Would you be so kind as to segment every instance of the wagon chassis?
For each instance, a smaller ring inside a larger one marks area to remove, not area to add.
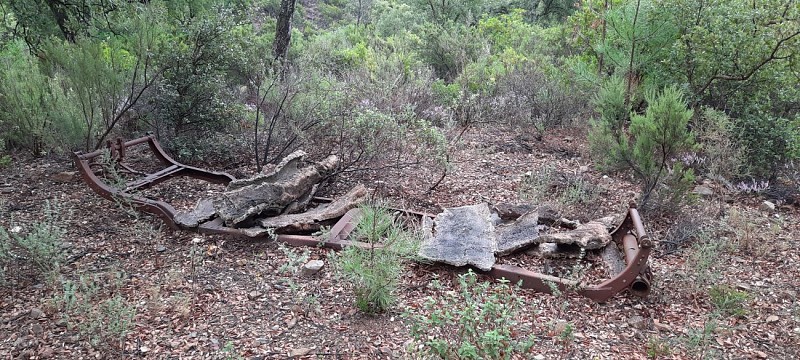
[[[133,192],[148,188],[175,177],[188,177],[216,184],[226,185],[236,179],[227,173],[211,171],[179,163],[169,156],[154,137],[150,135],[125,142],[121,139],[108,141],[105,148],[88,153],[74,152],[73,158],[80,174],[85,183],[103,198],[114,201],[122,200],[140,211],[147,212],[157,216],[171,229],[192,231],[203,234],[217,234],[258,239],[270,239],[296,246],[319,246],[338,250],[348,246],[368,246],[348,238],[358,222],[359,209],[351,209],[333,225],[327,238],[298,234],[278,234],[274,236],[262,233],[252,237],[243,229],[225,226],[219,217],[201,223],[196,227],[189,227],[178,224],[175,220],[177,212],[173,206],[166,202],[142,196]],[[490,270],[482,273],[496,279],[504,278],[525,288],[547,293],[572,290],[598,302],[604,302],[620,292],[628,291],[635,296],[646,297],[650,291],[651,274],[647,263],[652,249],[652,241],[646,233],[640,216],[634,204],[630,204],[623,222],[611,232],[612,240],[601,252],[608,274],[607,279],[595,284],[585,284],[581,282],[531,271],[519,266],[496,263]],[[129,148],[146,143],[150,150],[163,167],[160,171],[149,173],[136,170],[126,163],[126,153]],[[104,155],[108,156],[105,166],[114,166],[115,171],[140,176],[138,180],[127,182],[120,186],[111,186],[101,177]],[[426,214],[403,210],[407,214],[418,216],[431,216]],[[316,198],[320,203],[331,200]]]

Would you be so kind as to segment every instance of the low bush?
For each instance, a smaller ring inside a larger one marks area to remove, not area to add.
[[[709,293],[710,300],[717,310],[726,315],[734,317],[742,317],[747,314],[747,303],[751,297],[747,292],[737,290],[727,285],[717,285],[710,288]]]
[[[348,246],[332,259],[340,277],[352,286],[355,294],[356,307],[363,312],[371,314],[383,312],[389,309],[396,302],[397,292],[404,263],[408,259],[413,258],[416,254],[419,243],[414,234],[403,230],[397,218],[385,208],[374,204],[361,207],[360,219],[351,237],[355,240],[362,242],[365,246]]]
[[[420,346],[419,351],[422,358],[465,359],[511,359],[520,354],[527,353],[535,344],[532,336],[520,337],[518,314],[523,308],[524,304],[516,289],[505,281],[495,284],[488,282],[479,282],[475,273],[470,270],[458,278],[459,287],[456,291],[446,292],[440,298],[428,297],[421,312],[408,312],[404,315],[412,323],[411,334],[415,341],[414,346]]]
[[[654,209],[678,209],[687,198],[687,194],[694,180],[694,172],[676,160],[679,154],[694,148],[694,137],[689,131],[687,125],[693,114],[693,110],[688,109],[680,90],[674,87],[668,87],[659,92],[650,91],[645,94],[647,109],[644,115],[631,113],[625,93],[624,80],[612,76],[605,84],[596,98],[594,103],[601,118],[593,122],[589,135],[590,145],[601,167],[607,170],[626,170],[632,172],[641,185],[643,194],[640,201],[640,206],[643,210]],[[630,126],[626,125],[630,118]]]
[[[12,259],[22,259],[33,266],[37,274],[51,277],[58,272],[65,259],[62,239],[65,233],[60,215],[60,210],[58,206],[48,202],[45,207],[43,218],[40,222],[33,223],[28,231],[20,226],[16,226],[9,231],[0,226],[0,267],[6,267]]]

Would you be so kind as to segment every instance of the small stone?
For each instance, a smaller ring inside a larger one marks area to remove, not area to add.
[[[297,318],[295,317],[291,317],[286,323],[286,327],[287,329],[291,329],[295,327],[297,323]]]
[[[31,330],[35,335],[39,335],[43,333],[43,328],[39,323],[35,323],[31,325]]]
[[[146,346],[141,346],[139,349],[140,352],[144,354],[145,353],[149,352],[150,350],[150,348]]]
[[[774,203],[765,200],[760,206],[760,209],[763,211],[772,212],[776,210],[776,206]]]
[[[766,321],[767,323],[771,323],[779,321],[779,317],[776,315],[772,315],[768,317],[767,316]]]
[[[10,230],[11,233],[20,233],[22,231],[22,227],[20,226],[13,226]]]
[[[77,172],[73,171],[65,171],[56,174],[52,176],[53,180],[63,183],[68,183],[74,181],[75,178],[77,174]]]
[[[312,260],[305,263],[301,269],[301,274],[304,276],[311,276],[315,274],[321,270],[325,263],[321,260]]]
[[[560,335],[564,333],[567,329],[569,324],[568,322],[563,320],[558,320],[555,324],[553,328],[553,333],[556,335]]]
[[[533,357],[534,360],[543,360],[547,358],[544,355],[540,354],[538,354]]]
[[[32,308],[29,314],[32,319],[38,319],[44,317],[45,314],[44,313],[41,309],[37,308]]]
[[[628,319],[628,324],[634,328],[636,329],[643,330],[646,328],[646,324],[645,319],[640,316],[636,315],[632,316]]]
[[[311,352],[311,348],[302,347],[301,348],[297,348],[292,350],[290,353],[290,357],[298,357],[307,355]]]
[[[578,172],[581,173],[585,173],[589,171],[589,167],[585,165],[581,166],[580,165]]]
[[[156,250],[157,252],[162,253],[166,251],[166,247],[162,244],[158,244],[160,245],[157,245]]]
[[[248,295],[247,294],[249,300],[255,300],[261,297],[262,295],[262,293],[254,290],[254,291],[249,292]]]
[[[707,186],[703,185],[698,185],[693,189],[693,193],[704,197],[708,197],[713,195],[714,193],[712,189]]]

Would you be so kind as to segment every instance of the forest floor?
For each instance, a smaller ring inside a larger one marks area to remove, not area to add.
[[[164,358],[261,359],[298,358],[343,359],[418,358],[406,314],[424,312],[427,298],[440,299],[457,289],[457,273],[445,266],[408,263],[394,310],[381,315],[366,315],[356,311],[352,289],[332,272],[328,259],[332,250],[316,248],[289,248],[270,241],[249,241],[161,229],[159,220],[131,212],[123,205],[103,200],[81,181],[69,160],[38,159],[17,161],[0,172],[0,226],[22,235],[43,219],[48,202],[66,231],[63,237],[69,262],[60,269],[61,281],[44,278],[18,258],[6,270],[6,282],[0,285],[0,353],[2,358]],[[644,217],[645,225],[657,241],[657,250],[650,260],[653,276],[653,292],[645,299],[623,293],[602,304],[572,293],[553,295],[515,289],[525,304],[518,318],[521,335],[534,335],[535,344],[529,353],[513,355],[517,358],[549,359],[742,358],[793,359],[800,357],[800,253],[797,248],[799,209],[787,205],[765,210],[757,197],[719,193],[703,198],[678,219]],[[452,155],[451,173],[430,194],[427,189],[439,174],[418,169],[397,170],[379,179],[341,177],[328,191],[336,194],[360,181],[402,207],[435,213],[443,207],[488,203],[531,201],[558,204],[566,216],[584,221],[623,211],[638,189],[628,179],[596,173],[587,155],[582,134],[569,130],[547,133],[541,140],[517,136],[513,132],[487,128],[468,131]],[[197,199],[221,188],[192,181],[176,180],[162,184],[152,191],[181,208],[191,207]],[[296,269],[308,259],[323,259],[326,267],[312,277],[295,276]],[[131,330],[122,342],[113,335],[120,327]],[[682,243],[676,250],[667,251],[668,240]],[[123,322],[126,313],[135,314],[129,327]],[[443,286],[430,286],[437,279]]]

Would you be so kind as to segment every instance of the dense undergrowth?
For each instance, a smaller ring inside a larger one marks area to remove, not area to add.
[[[446,175],[449,150],[463,127],[493,124],[540,136],[550,128],[565,126],[588,127],[597,160],[604,170],[632,172],[642,186],[642,201],[681,202],[686,184],[698,176],[722,177],[731,184],[754,179],[797,186],[788,168],[800,154],[798,124],[798,4],[788,1],[771,0],[754,5],[722,1],[702,6],[684,0],[588,1],[575,6],[567,1],[455,1],[383,0],[352,3],[343,1],[280,1],[274,0],[109,2],[77,7],[57,1],[2,2],[3,27],[0,31],[0,126],[4,151],[22,150],[38,157],[96,148],[110,137],[154,133],[179,159],[226,166],[248,165],[258,169],[297,148],[312,145],[320,153],[336,153],[344,159],[341,171],[360,171],[419,165],[439,167]],[[282,38],[291,39],[286,55],[273,52]],[[277,20],[290,15],[291,31],[284,33]],[[286,12],[288,4],[294,5],[294,14]],[[12,160],[4,153],[1,165]]]

